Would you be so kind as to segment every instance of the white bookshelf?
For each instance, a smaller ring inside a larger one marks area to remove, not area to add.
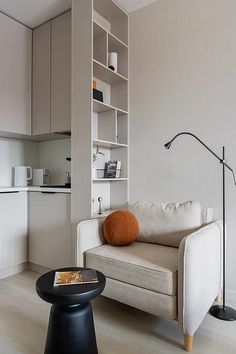
[[[129,179],[127,178],[95,178],[94,177],[93,182],[108,182],[106,181],[113,182],[126,181]]]
[[[102,140],[95,139],[97,140],[93,140],[93,145],[94,145],[98,146],[97,145],[101,147],[107,147],[111,149],[115,149],[125,147],[127,148],[129,146],[126,144],[122,144],[114,142]]]
[[[81,195],[83,200],[78,197],[78,209],[83,214],[83,219],[97,215],[98,207],[98,196],[103,198],[103,208],[107,210],[121,208],[128,199],[128,181],[129,175],[128,162],[129,136],[128,132],[129,122],[128,90],[129,86],[128,59],[128,27],[129,17],[113,0],[78,0],[74,2],[78,25],[74,30],[77,31],[78,55],[78,61],[74,60],[74,68],[78,69],[74,78],[74,84],[79,94],[74,98],[74,104],[77,108],[78,120],[74,119],[77,126],[78,143],[74,150],[74,158],[76,162],[81,185],[78,189],[78,196]],[[101,178],[93,175],[93,166],[97,170],[104,169],[105,162],[110,160],[118,160],[122,162],[120,178]],[[117,73],[108,68],[108,52],[118,52],[118,62]],[[92,88],[93,80],[96,80],[97,90],[103,91],[103,103],[93,98],[93,92]],[[92,156],[98,146],[103,155],[93,165]]]
[[[101,102],[95,99],[93,99],[93,111],[96,112],[100,113],[101,112],[109,111],[117,109],[118,113],[118,115],[127,114],[128,112],[128,111],[120,109],[109,104],[107,104],[103,102]]]

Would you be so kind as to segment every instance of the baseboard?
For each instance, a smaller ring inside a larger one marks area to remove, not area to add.
[[[29,262],[27,264],[27,269],[40,274],[46,273],[47,272],[52,270],[50,269],[45,267]]]
[[[28,269],[27,263],[21,263],[23,264],[13,266],[2,270],[0,272],[0,279],[6,278],[7,277],[12,276],[16,274],[24,271]]]
[[[226,303],[227,301],[228,300],[234,302],[236,302],[236,291],[230,290],[226,290]]]

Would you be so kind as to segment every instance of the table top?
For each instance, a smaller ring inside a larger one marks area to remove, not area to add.
[[[90,301],[96,297],[101,294],[105,286],[106,280],[105,276],[101,272],[97,271],[98,283],[84,284],[72,285],[58,286],[54,286],[55,272],[72,271],[81,271],[88,268],[68,267],[70,268],[62,268],[51,271],[46,273],[39,277],[36,283],[36,289],[37,293],[43,300],[52,304],[63,305],[74,305],[86,303]]]

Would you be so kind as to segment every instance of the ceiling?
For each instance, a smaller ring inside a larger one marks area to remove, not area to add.
[[[130,13],[138,9],[146,6],[158,0],[113,0],[122,7],[126,12]]]
[[[30,28],[34,28],[45,22],[50,19],[65,11],[71,7],[71,0],[0,0],[0,11],[12,17],[21,22]],[[115,0],[121,7],[129,13],[156,1],[157,0]]]

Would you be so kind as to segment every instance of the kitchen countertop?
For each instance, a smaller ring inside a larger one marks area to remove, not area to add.
[[[59,188],[41,187],[37,186],[19,187],[10,186],[8,187],[0,187],[0,193],[13,192],[25,192],[23,191],[30,192],[42,192],[59,193],[65,193],[69,194],[71,193],[71,189],[69,188]]]

